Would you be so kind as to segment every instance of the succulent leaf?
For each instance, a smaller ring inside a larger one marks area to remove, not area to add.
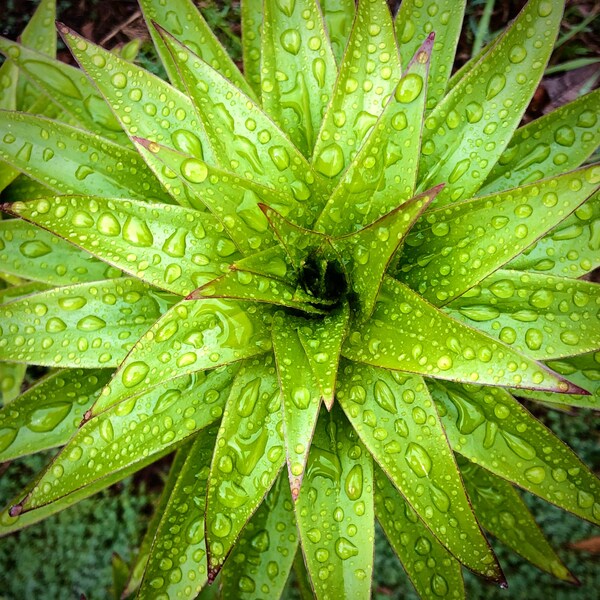
[[[140,4],[154,44],[172,84],[184,93],[186,86],[178,69],[177,62],[171,54],[164,41],[153,25],[156,24],[163,28],[178,39],[181,43],[190,48],[207,63],[217,69],[237,87],[249,95],[253,95],[251,89],[235,64],[221,44],[192,0],[171,0],[167,3],[156,0],[141,0]]]
[[[453,317],[476,327],[490,336],[538,360],[555,359],[600,349],[600,296],[597,292],[596,285],[586,281],[556,277],[544,274],[525,273],[500,269],[485,279],[477,286],[448,305],[448,311]]]
[[[50,374],[0,410],[0,461],[4,462],[18,457],[63,445],[68,441],[72,434],[73,426],[79,424],[85,412],[91,405],[96,395],[109,379],[111,374],[111,370],[96,370],[70,369]]]
[[[161,304],[146,284],[134,279],[121,278],[82,284],[53,289],[28,296],[1,306],[0,311],[3,332],[0,341],[0,359],[56,367],[101,369],[118,366],[139,338],[161,314]]]
[[[3,272],[23,277],[27,279],[57,286],[116,278],[122,275],[121,271],[96,259],[89,254],[73,246],[66,241],[27,222],[18,220],[0,221],[0,260]]]
[[[598,480],[570,449],[538,421],[506,391],[498,388],[483,388],[444,382],[437,382],[429,386],[438,407],[451,447],[471,461],[562,508],[594,523],[600,523],[600,505],[597,501],[600,485]],[[556,485],[568,481],[569,485]],[[523,434],[527,430],[526,440]]]
[[[366,365],[344,362],[339,381],[338,399],[351,424],[370,453],[411,507],[443,545],[467,567],[490,579],[501,579],[501,572],[494,555],[481,531],[469,504],[451,449],[447,441],[439,418],[424,381],[421,377],[379,369]],[[420,493],[425,478],[428,484],[426,493]],[[449,529],[448,522],[456,522],[456,528]]]
[[[385,106],[384,100],[391,94],[399,80],[400,72],[400,61],[390,13],[385,0],[377,0],[373,2],[360,2],[348,42],[340,67],[332,97],[327,109],[317,137],[313,154],[313,161],[316,169],[332,181],[327,188],[333,187],[339,180],[369,131],[377,121]],[[362,80],[367,85],[359,85]],[[330,6],[337,3],[329,1]]]
[[[311,155],[322,120],[322,108],[329,100],[337,75],[337,68],[329,37],[326,33],[322,13],[316,0],[266,0],[263,4],[261,79],[262,102],[265,109],[288,135],[298,149],[307,157]]]
[[[314,592],[318,599],[327,599],[339,594],[346,598],[364,598],[369,597],[373,563],[374,521],[373,494],[373,468],[372,459],[339,409],[335,406],[329,414],[322,412],[318,421],[310,451],[305,480],[296,503],[296,515],[303,553]],[[319,514],[333,515],[328,528],[324,532]]]
[[[209,579],[213,580],[243,528],[261,503],[273,484],[285,461],[285,454],[283,446],[280,391],[273,357],[245,360],[235,377],[225,407],[212,458],[206,496],[206,539],[208,555]]]
[[[199,219],[197,211],[179,206],[160,204],[149,204],[145,201],[91,198],[79,196],[62,196],[50,199],[54,210],[46,211],[50,200],[44,199],[26,203],[14,203],[9,207],[9,211],[64,238],[102,260],[154,286],[181,296],[186,296],[198,287],[219,276],[228,269],[229,263],[242,257],[234,248],[220,221],[205,212]]]
[[[153,543],[149,553],[137,597],[151,597],[160,594],[190,596],[199,592],[207,581],[207,568],[203,513],[206,501],[206,490],[209,473],[209,466],[215,439],[216,430],[207,430],[196,435],[191,447],[179,451],[174,466],[179,468],[174,471],[174,482],[166,503],[162,508],[160,521],[157,525]]]
[[[424,298],[437,305],[443,305],[465,292],[516,256],[570,214],[598,189],[600,182],[600,167],[593,166],[519,188],[462,202],[430,211],[419,220],[407,238],[397,275],[399,279],[420,293]],[[504,243],[509,234],[511,244]],[[446,188],[436,195],[437,200]]]
[[[479,193],[483,195],[519,186],[573,169],[578,168],[600,144],[600,121],[597,114],[600,103],[600,90],[596,90],[522,127],[516,131],[507,147],[490,173]]]
[[[531,360],[524,355],[451,318],[445,313],[428,304],[422,297],[390,277],[386,276],[372,318],[360,328],[351,327],[342,351],[343,356],[354,361],[394,370],[405,371],[430,377],[465,382],[478,382],[485,385],[520,387],[550,391],[577,393],[579,388],[558,376],[541,364]]]
[[[437,200],[439,206],[472,196],[479,188],[509,142],[542,76],[552,48],[546,40],[555,39],[563,13],[564,1],[529,0],[519,15],[505,31],[494,45],[435,107],[425,122],[419,170],[419,190],[427,189],[439,183],[447,183]],[[535,20],[539,25],[535,28],[528,28],[527,23]]]
[[[566,277],[580,277],[600,266],[600,193],[596,193],[570,215],[530,247],[522,254],[516,257],[508,263],[507,268],[525,271],[540,272]]]
[[[421,45],[431,33],[435,32],[435,43],[429,73],[427,88],[427,109],[433,109],[445,95],[451,72],[466,5],[466,0],[443,0],[428,6],[417,0],[403,0],[397,15],[395,23],[399,46],[403,64],[407,64]]]
[[[236,368],[230,367],[199,377],[183,376],[163,384],[126,402],[110,407],[100,415],[85,422],[46,469],[33,488],[12,512],[28,511],[47,505],[91,484],[117,473],[150,456],[158,454],[167,449],[176,449],[177,445],[196,432],[209,426],[221,416]],[[126,453],[121,452],[120,440],[127,437],[130,450]],[[188,416],[184,419],[179,419],[178,414],[185,411]]]
[[[463,459],[459,463],[465,484],[478,518],[482,526],[514,551],[536,566],[560,579],[573,583],[578,582],[564,565],[545,537],[518,493],[508,482]]]
[[[292,502],[286,478],[282,475],[278,479],[264,501],[244,529],[223,571],[222,593],[224,597],[245,600],[253,600],[258,590],[268,598],[278,598],[282,593],[292,566],[298,543],[298,533],[296,527]]]
[[[465,599],[465,592],[460,563],[448,552],[422,523],[406,501],[397,492],[382,470],[375,467],[375,514],[386,536],[421,598],[432,599],[439,597]]]

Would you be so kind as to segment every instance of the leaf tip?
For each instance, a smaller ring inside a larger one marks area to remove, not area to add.
[[[69,27],[68,27],[63,23],[60,21],[56,20],[55,23],[57,31],[62,35],[67,35],[71,33],[72,33]]]
[[[85,412],[81,421],[79,425],[79,428],[83,427],[92,417],[93,416],[91,407],[90,409],[89,409]]]
[[[210,585],[212,585],[221,569],[221,565],[214,566],[210,566],[209,564],[207,577],[209,586]]]

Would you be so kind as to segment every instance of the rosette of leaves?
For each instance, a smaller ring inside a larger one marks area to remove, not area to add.
[[[12,285],[2,292],[0,357],[12,364],[49,366],[50,373],[1,410],[1,459],[64,445],[53,461],[0,515],[1,533],[12,532],[66,507],[177,449],[165,490],[124,593],[144,598],[192,598],[219,574],[223,598],[275,598],[281,593],[293,564],[318,598],[369,598],[376,518],[422,597],[464,597],[461,566],[502,585],[505,580],[483,529],[536,565],[565,581],[575,581],[539,530],[512,483],[592,522],[600,521],[600,486],[591,471],[520,403],[521,396],[557,407],[598,407],[600,328],[598,286],[582,278],[599,264],[600,166],[582,166],[600,142],[599,92],[593,92],[525,126],[518,125],[549,60],[562,15],[562,1],[530,0],[506,30],[454,76],[450,75],[465,2],[404,0],[394,21],[385,1],[245,0],[242,5],[244,75],[230,59],[190,0],[140,2],[170,84],[60,25],[58,29],[82,69],[70,67],[27,45],[1,39],[0,48],[14,71],[57,113],[52,117],[2,110],[0,159],[22,177],[5,190],[7,219],[1,222],[3,278]]]

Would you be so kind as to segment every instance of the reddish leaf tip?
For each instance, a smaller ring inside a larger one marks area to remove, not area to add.
[[[84,414],[82,419],[79,425],[79,428],[83,427],[92,417],[92,409],[88,409]]]
[[[211,585],[213,584],[217,576],[220,571],[221,567],[219,566],[213,567],[215,566],[209,566],[208,569],[207,580],[208,578],[208,584]]]
[[[10,517],[18,517],[23,511],[23,504],[22,502],[15,505],[11,506],[8,512]]]
[[[55,24],[57,29],[60,34],[65,35],[72,33],[69,27],[68,27],[63,23],[57,20],[56,19]]]

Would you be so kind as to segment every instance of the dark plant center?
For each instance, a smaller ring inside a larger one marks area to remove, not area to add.
[[[313,253],[307,257],[303,265],[300,275],[300,283],[305,291],[313,296],[317,299],[334,305],[346,295],[348,288],[345,273],[339,261],[326,259],[321,253]]]

